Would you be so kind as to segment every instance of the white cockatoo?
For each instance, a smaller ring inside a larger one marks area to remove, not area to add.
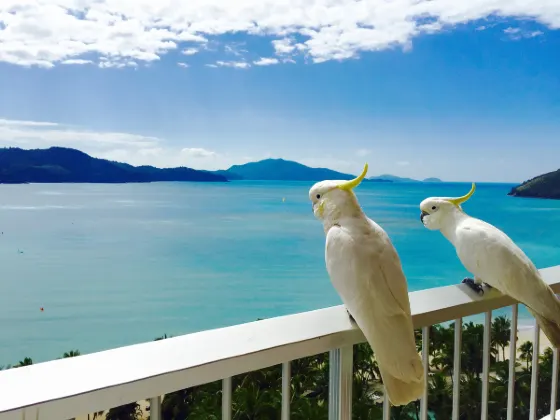
[[[425,388],[422,361],[416,347],[406,280],[398,254],[385,231],[364,214],[353,191],[365,178],[368,167],[367,163],[361,175],[350,181],[325,180],[317,183],[308,191],[315,217],[322,221],[326,235],[326,248],[325,253],[326,265],[331,281],[349,313],[363,333],[374,352],[390,402],[394,405],[404,405],[421,397]]]
[[[556,348],[560,347],[560,302],[550,287],[545,283],[536,267],[521,249],[502,231],[490,224],[466,214],[461,207],[475,192],[476,187],[473,182],[470,192],[464,196],[456,198],[434,197],[428,198],[421,202],[420,207],[421,213],[420,218],[425,227],[431,230],[439,230],[454,246],[461,262],[468,271],[473,274],[475,278],[466,278],[462,281],[478,293],[484,293],[482,284],[492,287],[526,305],[535,318],[544,332]]]

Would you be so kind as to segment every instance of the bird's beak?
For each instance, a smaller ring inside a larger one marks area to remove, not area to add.
[[[422,211],[420,217],[421,222],[424,223],[424,221],[423,221],[425,216],[429,215],[430,214],[425,211]]]

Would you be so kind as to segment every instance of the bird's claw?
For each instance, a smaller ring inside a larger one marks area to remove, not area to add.
[[[463,284],[465,284],[471,289],[477,293],[481,295],[484,295],[484,290],[481,284],[476,283],[474,279],[470,278],[464,278],[462,281]]]

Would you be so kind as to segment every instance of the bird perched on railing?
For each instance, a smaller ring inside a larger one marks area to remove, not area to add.
[[[420,205],[421,214],[420,218],[425,227],[431,230],[439,230],[454,246],[461,262],[468,271],[473,274],[475,278],[466,278],[462,281],[476,292],[484,294],[482,284],[494,288],[526,305],[555,348],[560,347],[560,302],[556,297],[552,289],[545,283],[536,267],[521,249],[503,232],[491,224],[467,215],[461,207],[475,192],[476,187],[473,183],[470,191],[465,196],[456,198],[433,197],[425,199]]]
[[[406,280],[398,254],[385,231],[364,214],[353,191],[365,178],[368,168],[367,163],[361,175],[350,181],[325,180],[317,183],[308,191],[314,215],[322,221],[326,235],[326,265],[331,281],[351,316],[362,331],[374,352],[390,402],[394,405],[404,405],[421,397],[425,388],[422,361],[417,351],[415,340]]]

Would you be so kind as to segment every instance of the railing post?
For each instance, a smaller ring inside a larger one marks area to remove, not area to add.
[[[336,349],[329,351],[329,364],[330,368],[329,375],[329,399],[328,420],[351,420],[352,416],[352,396],[353,374],[353,346],[346,346],[341,348]]]
[[[553,352],[553,362],[552,371],[551,394],[551,405],[550,420],[555,420],[556,418],[557,393],[558,391],[558,365],[559,359],[558,349],[554,347]]]
[[[290,361],[282,363],[282,397],[281,416],[281,420],[290,420],[290,412],[291,390],[291,362]]]
[[[420,403],[420,416],[421,420],[428,420],[428,391],[429,383],[428,379],[429,371],[429,338],[430,326],[422,327],[422,359],[424,371],[425,390]]]
[[[538,324],[535,319],[534,335],[533,344],[533,350],[531,372],[531,379],[530,402],[530,420],[536,420],[537,410],[538,379],[539,371],[539,362],[540,340],[540,329]]]
[[[460,408],[460,391],[461,369],[461,361],[462,339],[462,318],[457,318],[454,323],[454,343],[453,374],[453,391],[452,420],[459,420]]]
[[[481,420],[488,420],[489,386],[490,352],[491,334],[492,315],[492,311],[487,311],[485,314],[483,337],[483,361],[482,384],[481,411]]]
[[[158,397],[154,397],[150,398],[149,402],[150,406],[150,420],[161,420],[161,396],[156,396]]]
[[[383,408],[383,420],[390,420],[391,406],[391,404],[387,395],[387,390],[384,386]]]
[[[229,377],[222,380],[222,420],[231,420],[232,416],[232,379],[233,378]]]
[[[509,370],[508,389],[507,412],[507,420],[514,420],[515,392],[516,371],[517,349],[517,337],[518,315],[518,304],[512,304],[512,318],[510,336]]]

